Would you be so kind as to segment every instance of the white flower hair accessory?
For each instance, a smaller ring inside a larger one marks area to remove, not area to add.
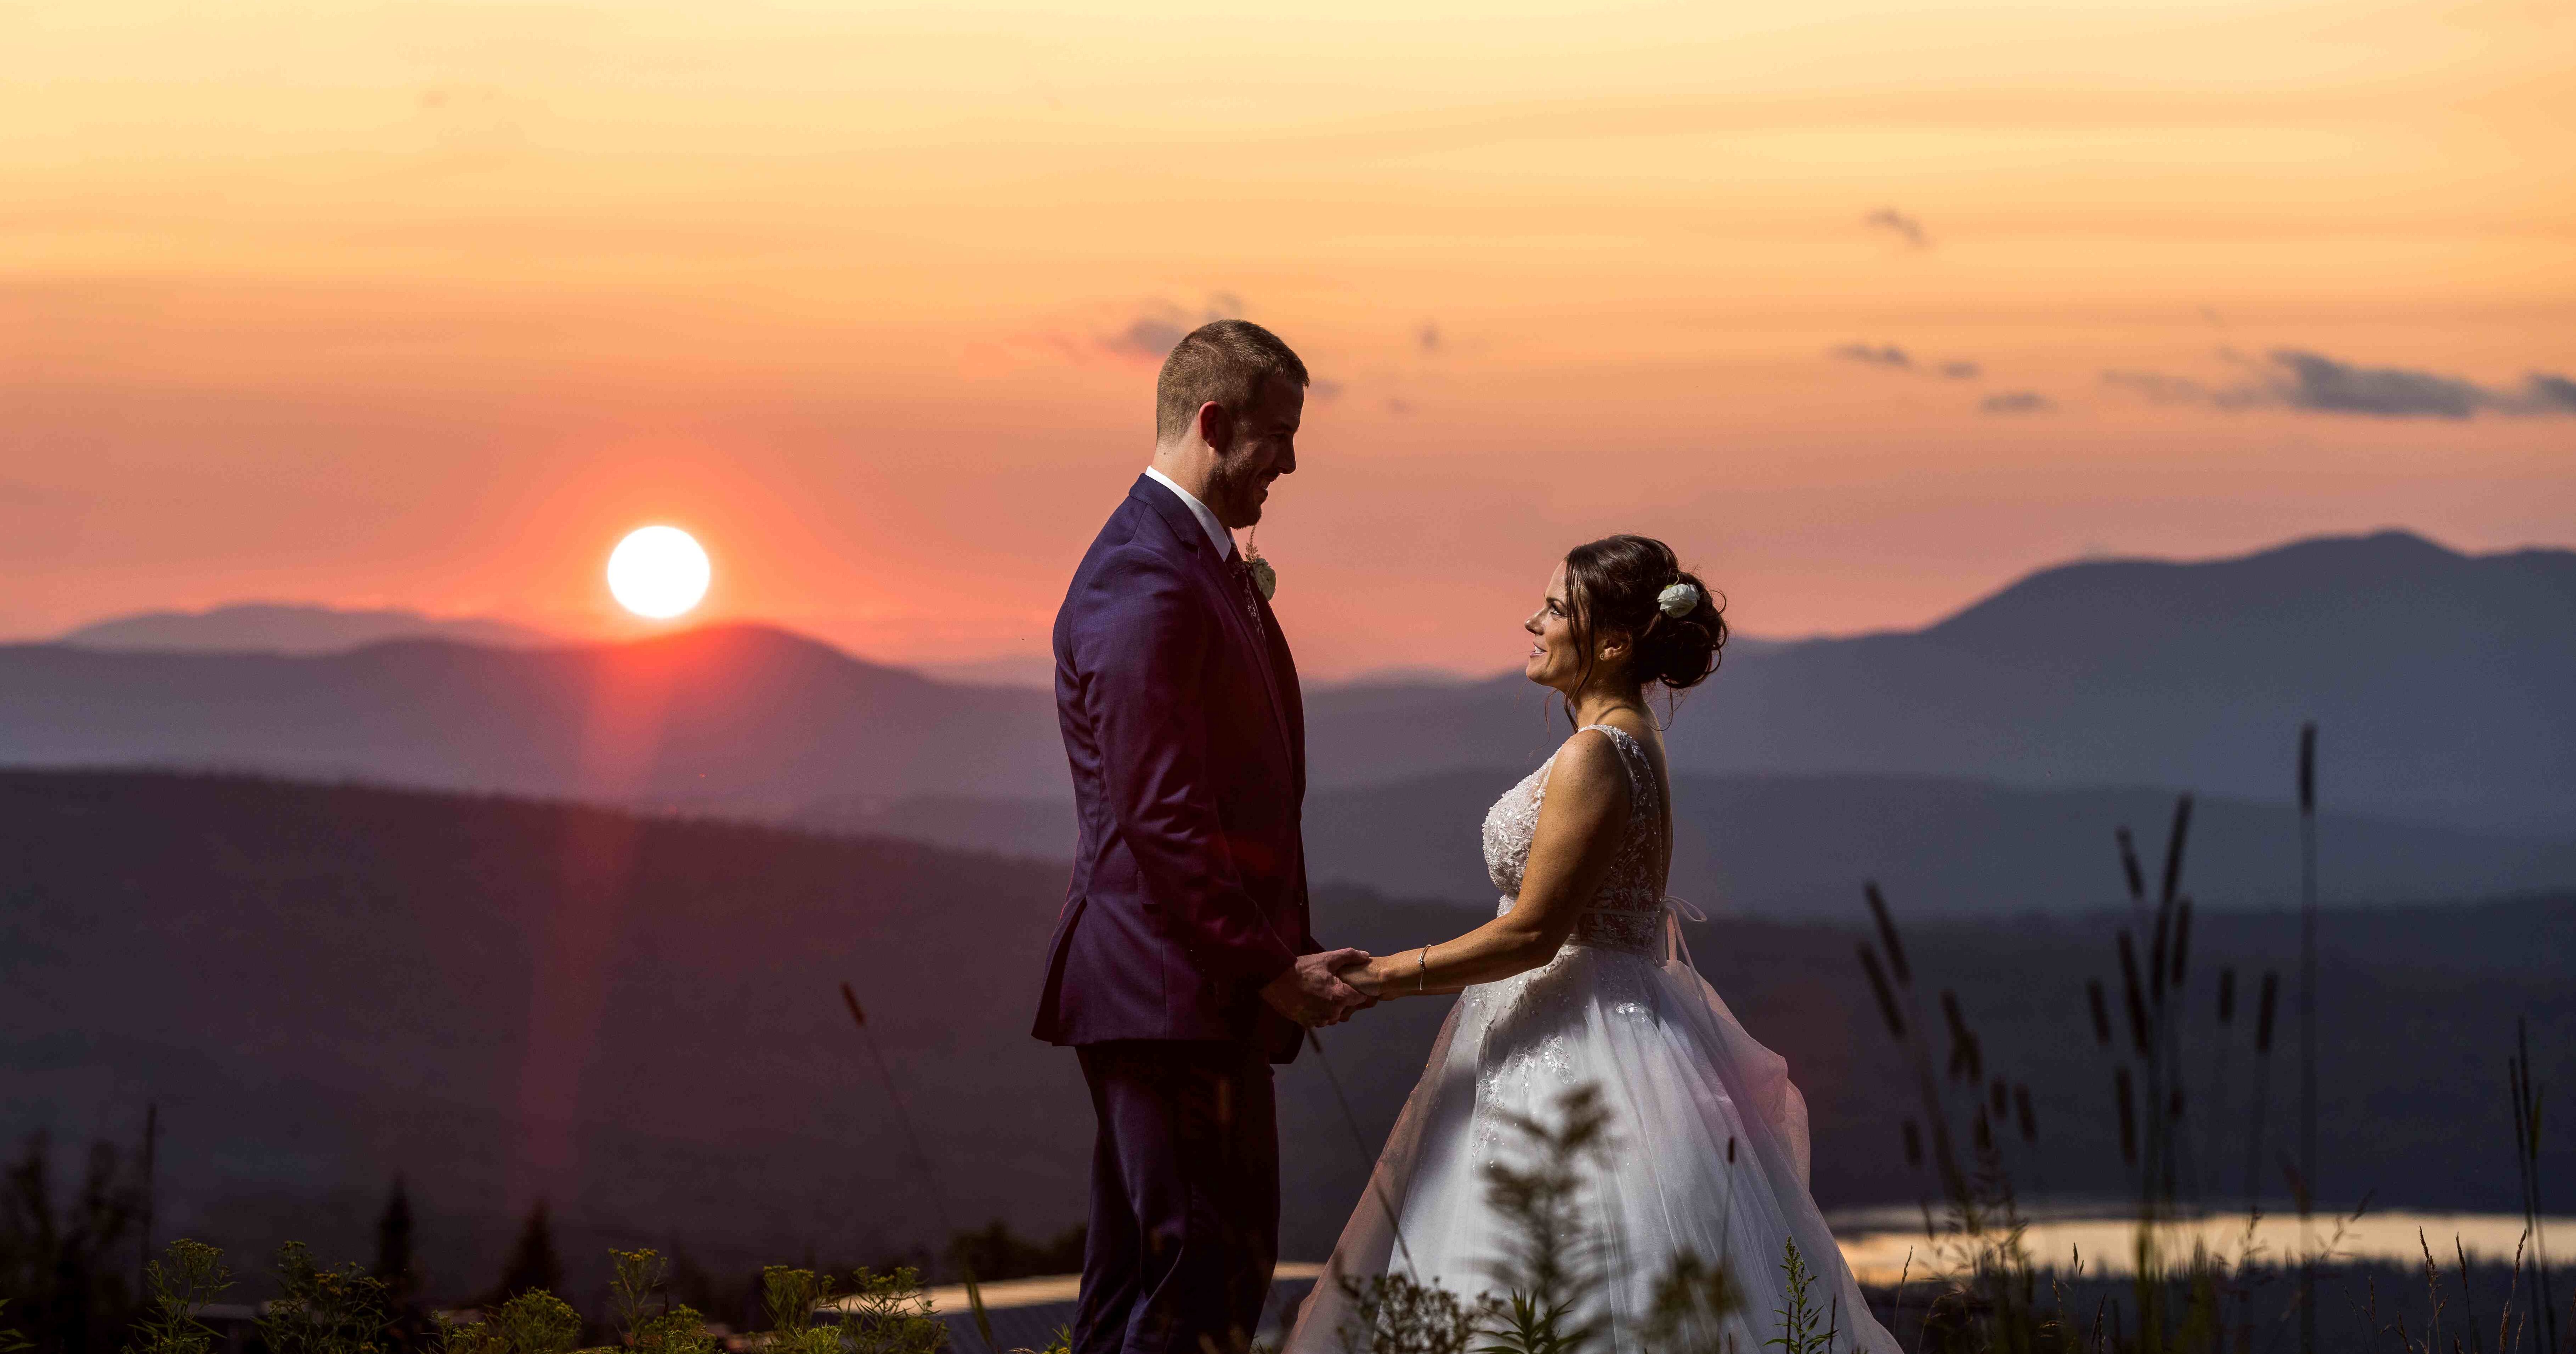
[[[1666,617],[1678,619],[1691,613],[1698,605],[1701,594],[1697,588],[1686,582],[1676,582],[1660,591],[1657,601],[1658,610]]]

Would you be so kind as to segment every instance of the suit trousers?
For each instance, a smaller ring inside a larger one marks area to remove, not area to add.
[[[1081,1293],[1072,1329],[1072,1354],[1241,1354],[1259,1326],[1276,1261],[1279,1212],[1278,1142],[1272,1069],[1260,1050],[1245,1044],[1136,1040],[1082,1045],[1077,1050],[1098,1120]]]

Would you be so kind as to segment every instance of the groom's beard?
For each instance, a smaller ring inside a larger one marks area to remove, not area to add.
[[[1228,466],[1221,458],[1209,476],[1207,502],[1217,511],[1221,522],[1230,528],[1247,527],[1259,523],[1262,509],[1261,494],[1257,478],[1245,468]]]

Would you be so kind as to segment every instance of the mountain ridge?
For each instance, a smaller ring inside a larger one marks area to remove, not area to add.
[[[490,617],[437,617],[402,608],[343,608],[317,604],[239,601],[198,611],[160,610],[111,617],[78,626],[49,641],[73,647],[119,651],[253,653],[307,656],[341,652],[386,640],[434,637],[507,648],[542,647],[567,643],[565,639],[534,628]]]
[[[2267,800],[2285,793],[2299,724],[2320,722],[2331,808],[2550,836],[2576,823],[2576,552],[2538,549],[2472,557],[2404,533],[2311,540],[2217,562],[2085,561],[2032,573],[1924,630],[1748,647],[1679,704],[1668,744],[1675,769],[1688,773],[1955,777],[2030,789],[2161,784]],[[315,657],[104,652],[54,644],[0,646],[0,765],[217,765],[773,815],[833,797],[1063,794],[1067,774],[1048,692],[940,681],[757,623],[727,623],[640,640],[515,651],[405,638]],[[1323,788],[1375,785],[1454,770],[1537,764],[1564,734],[1539,690],[1510,673],[1464,684],[1316,684],[1307,695],[1311,784]]]

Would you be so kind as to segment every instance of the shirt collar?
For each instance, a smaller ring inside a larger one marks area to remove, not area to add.
[[[1145,475],[1176,494],[1202,528],[1221,561],[1232,558],[1235,553],[1235,544],[1230,532],[1207,505],[1158,469],[1149,465],[1144,471]]]

